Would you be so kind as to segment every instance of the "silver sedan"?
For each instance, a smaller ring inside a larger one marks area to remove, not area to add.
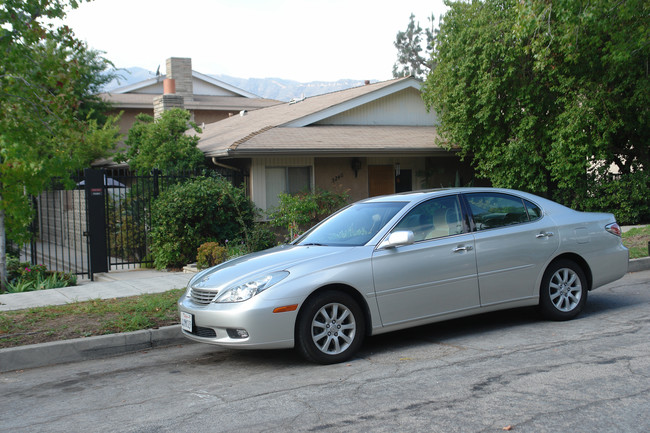
[[[186,336],[197,341],[235,348],[296,348],[308,360],[325,364],[341,362],[353,356],[366,336],[490,311],[536,305],[546,319],[567,320],[576,317],[584,307],[589,291],[624,276],[628,265],[628,250],[621,244],[620,228],[612,214],[579,212],[534,195],[512,190],[485,188],[464,188],[415,192],[367,199],[348,206],[317,225],[291,244],[234,259],[199,273],[189,282],[187,291],[179,300],[182,329]]]

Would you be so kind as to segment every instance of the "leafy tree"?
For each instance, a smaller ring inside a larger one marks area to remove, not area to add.
[[[37,195],[49,186],[53,178],[58,178],[68,185],[73,185],[69,174],[87,165],[92,159],[106,154],[108,149],[116,145],[118,131],[114,119],[97,119],[95,109],[102,109],[102,104],[93,93],[104,83],[112,78],[111,74],[101,76],[97,71],[107,69],[110,63],[77,39],[67,26],[53,24],[65,17],[67,7],[77,8],[80,2],[75,0],[4,0],[0,5],[0,282],[6,282],[6,265],[5,248],[7,239],[21,244],[30,237],[28,228],[33,216],[29,196]]]
[[[394,45],[398,52],[398,59],[393,66],[393,77],[401,77],[410,75],[419,79],[423,79],[433,68],[433,63],[431,59],[431,49],[434,38],[434,34],[435,20],[433,16],[428,17],[430,27],[422,29],[419,24],[415,22],[415,14],[410,14],[409,23],[406,30],[397,33]],[[425,38],[425,47],[421,46]]]
[[[166,173],[197,170],[205,165],[205,157],[197,147],[199,136],[185,134],[190,127],[201,133],[200,128],[190,120],[190,113],[184,109],[175,108],[164,112],[160,118],[155,120],[152,116],[145,114],[136,115],[136,121],[129,131],[126,141],[129,150],[118,159],[128,161],[130,168],[140,174],[150,173],[154,169],[158,169]]]
[[[648,78],[648,59],[650,55],[650,5],[642,0],[553,2],[542,0],[477,0],[470,2],[448,2],[449,10],[443,18],[434,42],[433,58],[437,65],[423,87],[423,97],[428,107],[436,110],[440,119],[440,132],[447,145],[459,147],[461,156],[471,158],[478,174],[491,180],[495,186],[519,188],[551,197],[575,208],[615,211],[622,202],[622,207],[641,209],[641,214],[626,213],[629,217],[628,223],[650,218],[648,195],[629,190],[625,185],[634,185],[648,191],[650,180],[647,171],[649,164],[648,108],[650,104],[650,82]],[[603,201],[599,194],[617,192],[613,199]]]

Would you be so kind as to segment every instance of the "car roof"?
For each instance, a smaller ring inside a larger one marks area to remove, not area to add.
[[[559,204],[543,198],[526,192],[510,189],[486,187],[459,187],[455,188],[443,188],[413,191],[395,194],[372,197],[361,201],[367,203],[396,202],[404,202],[408,203],[417,202],[426,199],[446,195],[452,193],[465,193],[488,192],[495,192],[507,194],[512,194],[544,205],[544,207],[555,206],[561,206]]]

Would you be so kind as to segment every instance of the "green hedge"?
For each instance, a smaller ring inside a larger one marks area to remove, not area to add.
[[[160,195],[153,205],[152,218],[151,244],[155,268],[177,268],[193,262],[196,257],[198,247],[205,242],[217,242],[224,246],[227,240],[240,239],[253,225],[256,214],[256,210],[253,204],[245,195],[243,190],[234,187],[222,177],[195,178],[181,184],[170,187]]]

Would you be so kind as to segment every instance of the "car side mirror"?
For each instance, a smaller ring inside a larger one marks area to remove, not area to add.
[[[410,245],[414,243],[414,235],[412,231],[397,231],[392,233],[379,245],[378,249],[383,249],[394,248],[396,247]]]

